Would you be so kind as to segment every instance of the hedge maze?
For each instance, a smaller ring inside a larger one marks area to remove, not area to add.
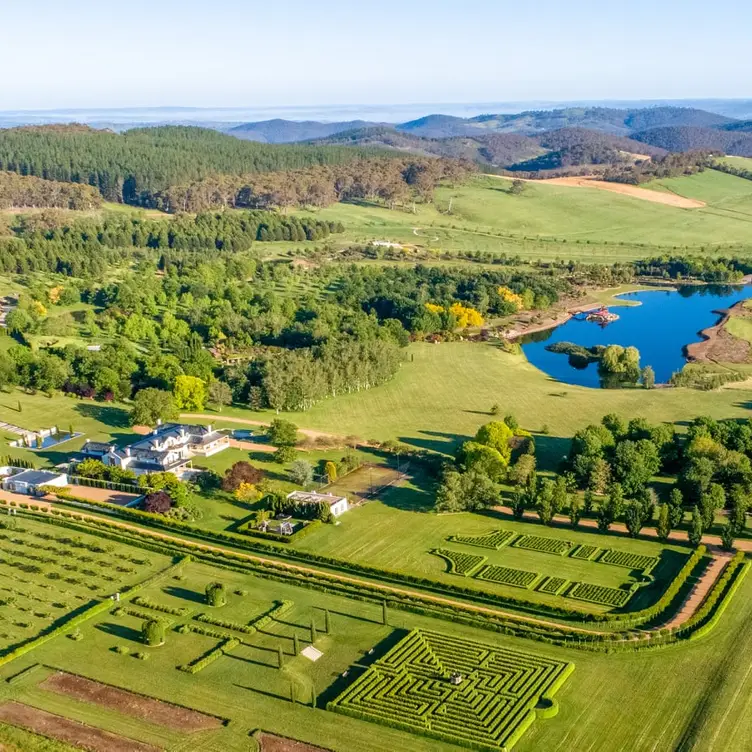
[[[477,579],[494,582],[501,584],[519,588],[528,589],[536,582],[540,579],[541,575],[536,572],[529,571],[500,566],[485,565],[476,576]]]
[[[327,706],[330,710],[479,750],[510,750],[538,716],[553,716],[558,708],[552,697],[575,668],[572,664],[438,633],[415,629]]]
[[[476,555],[445,549],[435,549],[430,552],[444,559],[447,563],[447,572],[463,576],[470,576],[487,560],[487,556]]]
[[[575,545],[571,542],[555,538],[533,535],[523,535],[513,542],[514,547],[559,555],[563,556],[570,552]]]
[[[497,550],[508,544],[517,534],[511,531],[500,529],[481,536],[450,536],[447,540],[458,543],[485,548]]]

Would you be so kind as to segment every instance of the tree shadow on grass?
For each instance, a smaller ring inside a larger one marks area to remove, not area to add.
[[[549,470],[557,470],[560,462],[568,455],[571,444],[571,439],[562,437],[552,436],[538,433],[533,436],[535,442],[536,452],[536,458],[540,469]]]
[[[86,403],[79,403],[75,405],[75,410],[84,417],[95,420],[106,426],[113,428],[130,428],[129,412],[124,408],[106,404]]]
[[[116,623],[108,622],[103,622],[96,625],[96,628],[105,633],[119,638],[141,643],[142,639],[140,631],[128,626]]]
[[[462,443],[471,439],[470,436],[453,433],[423,430],[419,432],[421,436],[398,437],[399,441],[408,445],[446,455],[454,454],[456,450]]]
[[[275,699],[279,699],[288,700],[290,699],[289,695],[275,694],[277,693],[270,692],[256,688],[235,683],[234,686],[240,689],[250,691],[256,693]]]
[[[163,588],[163,592],[167,595],[184,600],[199,604],[206,605],[206,599],[203,593],[198,592],[184,588],[171,585]]]
[[[384,656],[408,634],[408,630],[400,629],[395,629],[382,640],[372,648],[362,654],[360,658],[356,659],[350,667],[336,678],[318,697],[318,702],[322,707],[342,693],[352,682],[366,671],[368,667]]]
[[[434,494],[425,489],[402,486],[392,486],[378,494],[378,501],[386,506],[403,511],[420,512],[426,512],[432,510],[434,503]]]

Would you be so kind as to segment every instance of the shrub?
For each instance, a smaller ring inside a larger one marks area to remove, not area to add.
[[[163,644],[165,640],[165,624],[161,620],[155,619],[149,619],[142,624],[142,638],[145,644],[149,646],[157,646]]]
[[[166,491],[160,490],[146,495],[141,505],[142,509],[148,513],[157,514],[166,514],[171,508],[173,504],[172,499]]]
[[[227,599],[226,596],[226,589],[224,583],[215,582],[207,585],[206,590],[206,599],[209,606],[216,607],[220,607],[226,604]]]
[[[247,484],[252,486],[256,486],[264,479],[264,472],[245,461],[238,461],[226,470],[225,474],[221,481],[222,489],[228,492],[234,492],[243,484]]]

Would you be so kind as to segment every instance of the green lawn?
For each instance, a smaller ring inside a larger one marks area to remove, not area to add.
[[[523,355],[506,353],[491,344],[459,342],[439,344],[415,343],[408,348],[406,361],[394,379],[378,388],[325,400],[308,411],[283,415],[302,427],[368,439],[398,439],[416,447],[449,453],[491,419],[490,408],[498,402],[502,414],[514,413],[524,428],[535,432],[547,427],[548,433],[535,436],[541,465],[553,467],[568,450],[568,439],[578,429],[612,411],[628,417],[643,416],[653,421],[684,421],[705,413],[717,418],[747,417],[752,390],[744,384],[708,393],[689,389],[623,390],[592,389],[559,383],[528,363]],[[32,430],[57,424],[64,430],[71,424],[92,440],[127,440],[131,438],[126,407],[78,400],[62,396],[28,395],[17,390],[0,394],[0,414],[4,419]],[[53,463],[62,461],[83,443],[83,437],[48,452],[10,451],[15,454]],[[270,421],[276,416],[272,411],[256,412],[240,408],[227,408],[213,420],[221,426],[223,415]],[[226,452],[200,464],[224,468],[234,456]],[[262,464],[269,461],[256,453],[251,459]],[[17,400],[21,400],[22,412],[17,413]]]
[[[284,414],[300,426],[344,435],[355,434],[363,438],[399,439],[413,446],[449,453],[491,419],[490,408],[499,403],[502,415],[512,412],[525,428],[534,432],[548,427],[548,434],[536,436],[539,458],[544,465],[553,466],[568,450],[568,440],[575,431],[612,411],[628,417],[643,416],[653,421],[685,421],[703,413],[719,417],[746,417],[752,391],[747,387],[706,392],[684,389],[659,389],[648,391],[637,389],[607,390],[574,386],[555,381],[529,363],[522,354],[508,354],[492,344],[459,342],[439,344],[415,343],[409,347],[407,359],[394,379],[380,387],[323,401],[306,412]],[[271,420],[274,413],[256,413],[240,409],[226,409],[224,414]]]
[[[738,316],[731,316],[728,320],[725,326],[726,331],[730,334],[736,337],[752,343],[752,319]]]

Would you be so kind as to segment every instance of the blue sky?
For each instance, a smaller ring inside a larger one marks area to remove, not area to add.
[[[0,0],[0,109],[185,105],[199,106],[555,100],[752,97],[752,3],[735,0],[633,0],[628,4],[603,0],[381,0],[374,2],[331,0],[133,0],[120,4],[92,0]]]

